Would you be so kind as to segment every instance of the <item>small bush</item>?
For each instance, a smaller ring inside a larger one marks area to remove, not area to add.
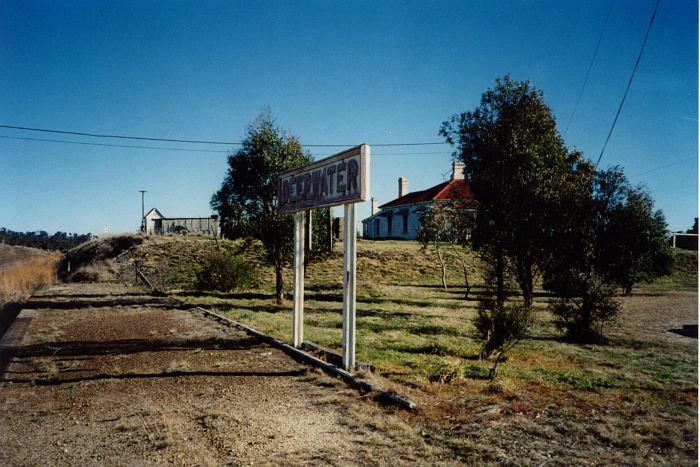
[[[255,282],[255,271],[253,267],[242,258],[227,252],[214,252],[205,257],[203,266],[197,276],[197,284],[200,289],[207,290],[212,290],[224,292],[230,292],[238,288],[244,288],[249,287]]]
[[[116,263],[112,258],[107,260],[97,260],[79,267],[68,277],[71,282],[114,282],[115,280],[117,269]]]
[[[494,300],[485,300],[480,303],[473,323],[477,330],[478,336],[483,342],[482,357],[488,357],[507,350],[520,340],[524,338],[533,322],[532,308],[522,303],[505,303],[500,305]]]
[[[427,376],[429,381],[444,384],[450,383],[462,380],[464,377],[464,371],[459,362],[442,362],[435,365],[428,370],[428,374]]]
[[[579,276],[576,284],[579,291],[578,297],[564,297],[550,305],[550,310],[555,317],[555,324],[559,330],[564,331],[567,339],[577,342],[600,342],[603,338],[602,330],[604,325],[614,322],[620,310],[620,304],[615,298],[615,288],[602,282],[599,278]]]

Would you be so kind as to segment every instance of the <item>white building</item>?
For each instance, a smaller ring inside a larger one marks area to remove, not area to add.
[[[378,198],[372,198],[372,215],[363,221],[363,237],[367,239],[397,239],[416,240],[423,213],[435,203],[450,201],[463,201],[466,209],[476,209],[476,202],[469,186],[464,178],[464,164],[460,162],[453,162],[451,179],[422,191],[410,193],[408,187],[408,179],[404,177],[398,178],[398,198],[378,207]]]
[[[152,208],[144,217],[145,221],[145,233],[151,235],[156,233],[156,222],[164,218],[164,217],[156,208]]]

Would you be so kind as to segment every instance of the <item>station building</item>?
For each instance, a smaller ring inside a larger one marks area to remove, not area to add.
[[[436,203],[451,201],[459,201],[467,209],[476,210],[476,201],[469,186],[464,178],[464,164],[460,162],[452,162],[452,174],[449,180],[422,191],[409,193],[408,180],[405,176],[398,179],[398,197],[391,201],[380,206],[377,198],[371,198],[372,205],[371,216],[363,220],[363,238],[370,239],[395,239],[416,240],[423,214]]]

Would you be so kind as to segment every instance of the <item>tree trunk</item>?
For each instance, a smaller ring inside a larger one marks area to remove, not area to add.
[[[470,286],[468,274],[468,268],[465,261],[464,260],[461,256],[457,256],[458,259],[462,267],[464,279],[465,287],[465,294],[464,298],[466,301],[469,297],[470,290]]]
[[[333,225],[332,208],[328,206],[327,211],[327,221],[326,244],[326,248],[329,253],[333,251]]]
[[[468,273],[468,268],[463,255],[464,251],[462,250],[460,251],[458,246],[454,244],[451,244],[452,248],[452,252],[455,257],[460,264],[462,268],[464,278],[465,288],[465,295],[464,299],[466,300],[469,298],[470,288]]]
[[[592,314],[592,306],[593,306],[591,298],[587,293],[582,298],[582,304],[579,311],[580,313],[580,323],[579,321],[580,328],[578,331],[578,340],[585,342],[591,341],[594,334]]]
[[[635,283],[636,271],[635,265],[633,263],[628,266],[626,275],[623,281],[624,282],[623,287],[623,295],[628,296],[631,292]]]
[[[470,288],[468,273],[468,270],[462,259],[462,264],[464,277],[465,287],[465,294],[464,299],[466,300],[469,298]]]
[[[490,369],[489,374],[489,380],[492,381],[495,379],[498,365],[502,360],[503,362],[503,351],[500,351],[496,359],[495,359],[493,367]]]
[[[276,298],[277,304],[281,305],[284,303],[283,278],[282,269],[282,265],[275,264],[276,289]]]
[[[436,248],[438,256],[441,266],[441,275],[442,285],[444,290],[447,290],[446,276],[447,272],[447,268],[446,259],[443,252],[442,252],[438,246],[436,246]]]
[[[496,298],[498,306],[502,306],[505,302],[505,260],[504,260],[502,248],[498,248],[496,252],[496,264],[495,268],[496,284]]]
[[[633,288],[635,282],[630,280],[625,284],[623,294],[624,296],[628,296],[631,292]]]
[[[521,285],[522,293],[525,305],[529,307],[532,305],[534,295],[533,288],[532,268],[530,267],[524,271],[524,279]]]
[[[533,276],[532,271],[533,265],[529,258],[517,258],[517,266],[518,282],[521,288],[522,296],[526,306],[531,306],[533,301]]]

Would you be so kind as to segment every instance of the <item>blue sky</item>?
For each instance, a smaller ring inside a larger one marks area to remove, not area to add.
[[[497,76],[509,73],[513,79],[530,80],[543,91],[567,144],[595,160],[599,154],[628,81],[654,7],[655,0],[614,1],[605,34],[579,107],[565,133],[609,6],[609,1],[423,1],[337,2],[315,1],[186,2],[160,1],[40,2],[0,1],[0,124],[101,133],[238,142],[245,134],[246,124],[268,105],[280,125],[308,144],[408,143],[441,141],[437,130],[452,114],[474,109]],[[123,141],[37,133],[0,128],[0,225],[11,229],[102,233],[105,223],[111,232],[136,231],[140,217],[140,189],[146,190],[146,209],[155,206],[167,216],[208,216],[210,195],[219,187],[226,171],[226,153],[185,151],[181,149],[225,151],[235,147]],[[622,165],[632,182],[646,184],[674,231],[690,227],[698,210],[698,14],[696,1],[662,0],[642,61],[600,166]],[[451,168],[449,145],[372,149],[372,194],[385,203],[396,197],[398,176],[408,176],[412,192],[440,183]],[[176,148],[181,150],[153,150],[17,140],[7,136]],[[358,219],[369,216],[369,202],[359,205]],[[336,151],[314,148],[311,152],[319,157]]]

